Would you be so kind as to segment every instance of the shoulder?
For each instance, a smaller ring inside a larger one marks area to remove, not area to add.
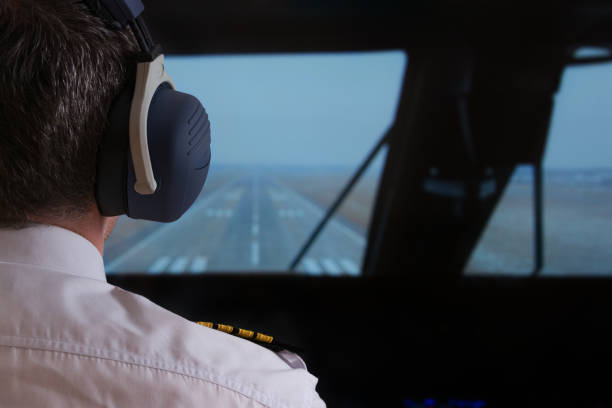
[[[130,301],[129,311],[138,311],[133,313],[126,325],[140,327],[144,335],[134,337],[128,333],[125,339],[126,343],[135,341],[141,355],[156,355],[158,367],[212,382],[226,388],[234,390],[270,407],[312,407],[319,398],[315,390],[317,379],[297,364],[291,364],[285,353],[278,354],[247,340],[191,322],[154,304],[144,297],[114,287],[113,292],[118,305]]]
[[[317,379],[298,365],[289,365],[286,358],[247,340],[193,323],[155,304],[143,297],[97,280],[57,274],[36,274],[41,279],[36,283],[23,280],[19,286],[19,292],[3,301],[12,315],[0,313],[5,321],[0,326],[0,331],[8,333],[18,326],[19,335],[40,343],[42,349],[68,352],[150,370],[167,375],[205,383],[229,391],[258,405],[269,407],[324,407],[315,390]],[[33,290],[36,284],[44,284],[46,289],[33,300],[19,303],[25,292]]]

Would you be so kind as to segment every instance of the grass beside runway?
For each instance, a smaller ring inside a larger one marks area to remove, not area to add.
[[[548,276],[612,276],[612,185],[605,182],[574,182],[570,177],[562,178],[556,173],[545,175],[544,198],[544,267],[541,274]],[[475,251],[466,269],[466,274],[485,275],[529,275],[533,269],[534,244],[532,186],[528,183],[514,183],[509,186],[487,226]]]

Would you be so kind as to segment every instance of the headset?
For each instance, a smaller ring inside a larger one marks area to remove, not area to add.
[[[211,158],[210,141],[211,131],[207,112],[197,98],[191,95],[178,92],[164,68],[164,57],[159,46],[154,43],[141,15],[144,9],[142,0],[83,0],[93,14],[99,17],[110,29],[121,30],[129,26],[142,49],[137,62],[135,78],[131,78],[112,104],[98,153],[95,189],[96,202],[102,215],[113,216],[125,214],[131,218],[165,222],[175,221],[186,212],[200,193],[207,176]]]

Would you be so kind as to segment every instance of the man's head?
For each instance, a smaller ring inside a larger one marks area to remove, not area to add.
[[[31,221],[77,219],[95,208],[94,189],[97,151],[111,103],[125,83],[139,48],[128,32],[109,31],[98,18],[91,15],[84,4],[68,0],[1,0],[0,5],[0,117],[0,227],[19,227]]]

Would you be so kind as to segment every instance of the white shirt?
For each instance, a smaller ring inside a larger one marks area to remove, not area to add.
[[[190,322],[158,306],[141,296],[125,291],[106,282],[102,257],[94,245],[79,235],[58,227],[39,226],[18,230],[0,229],[0,407],[279,407],[319,408],[326,406],[315,391],[317,380],[303,368],[293,368],[279,355],[249,341]]]

